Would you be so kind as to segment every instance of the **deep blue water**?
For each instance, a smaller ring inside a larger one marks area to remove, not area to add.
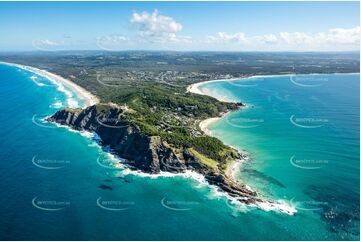
[[[123,169],[116,169],[107,156],[88,135],[70,131],[65,128],[42,122],[42,118],[67,105],[67,97],[47,80],[28,72],[14,67],[0,65],[0,102],[1,110],[0,125],[0,172],[2,180],[0,184],[0,239],[5,240],[262,240],[358,239],[359,235],[355,228],[359,212],[358,202],[359,190],[359,138],[359,129],[354,127],[359,124],[358,99],[359,75],[342,76],[346,81],[322,91],[329,99],[313,98],[322,110],[339,110],[336,116],[329,117],[326,112],[317,111],[318,115],[329,119],[328,126],[309,142],[288,137],[277,128],[266,126],[272,111],[279,114],[278,120],[288,119],[291,112],[302,117],[303,112],[295,112],[296,108],[306,109],[301,93],[275,81],[263,87],[266,93],[235,91],[234,95],[254,105],[253,109],[244,110],[245,117],[256,119],[263,117],[262,133],[252,129],[234,129],[222,121],[213,128],[216,136],[223,124],[224,131],[220,135],[227,142],[248,150],[254,162],[244,167],[249,171],[241,173],[240,178],[249,180],[249,184],[262,191],[268,196],[289,201],[318,201],[315,207],[326,206],[316,210],[301,210],[294,216],[248,208],[239,209],[229,204],[225,198],[219,196],[209,187],[194,180],[182,177],[144,177],[125,173]],[[328,156],[328,163],[306,175],[304,170],[277,162],[281,154],[288,157],[292,153],[298,158],[311,158],[304,153],[306,146],[307,152],[321,150],[314,145],[317,139],[322,143],[321,147],[329,147],[326,151],[322,150]],[[326,211],[337,206],[338,214],[335,220],[324,219]],[[301,136],[310,130],[288,127],[288,133],[292,129]],[[287,105],[282,102],[287,95],[291,101],[290,112],[286,114]],[[300,145],[297,151],[286,153],[287,145]],[[309,100],[308,109],[311,114],[316,105]],[[224,82],[221,87],[233,91],[240,87],[230,88]],[[335,135],[340,142],[327,139]],[[266,97],[271,96],[268,105]],[[285,188],[280,188],[280,182]]]

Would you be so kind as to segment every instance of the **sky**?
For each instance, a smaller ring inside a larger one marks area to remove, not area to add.
[[[0,2],[0,51],[30,51],[85,50],[107,50],[111,51],[132,50],[165,50],[188,51],[346,51],[359,50],[360,40],[360,23],[359,2]]]

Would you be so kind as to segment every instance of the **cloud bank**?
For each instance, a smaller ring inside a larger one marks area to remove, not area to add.
[[[215,33],[210,33],[206,36],[197,38],[181,34],[185,27],[180,23],[171,17],[161,14],[157,9],[152,12],[135,12],[130,15],[128,21],[130,32],[113,34],[97,37],[95,40],[97,48],[111,51],[139,49],[148,50],[212,50],[239,51],[338,51],[359,50],[360,40],[360,26],[356,26],[351,28],[342,28],[338,27],[316,33],[295,31],[293,32],[282,31],[277,33],[265,33],[257,35],[249,35],[242,31],[230,33],[223,31]],[[70,40],[57,40],[43,39],[34,41],[33,45],[36,49],[45,50],[57,50],[63,47],[69,47]]]
[[[236,48],[249,48],[274,49],[282,47],[282,48],[290,50],[321,50],[350,49],[359,49],[360,41],[360,27],[357,26],[352,28],[335,28],[322,32],[315,33],[291,32],[270,33],[268,34],[253,36],[247,36],[244,32],[233,33],[231,34],[223,32],[219,32],[215,35],[207,36],[206,42],[215,46],[218,45],[227,45]]]

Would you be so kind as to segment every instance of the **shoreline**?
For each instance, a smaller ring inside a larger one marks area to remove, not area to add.
[[[223,118],[231,112],[232,111],[227,111],[229,112],[224,113],[219,117],[212,117],[201,121],[198,125],[199,127],[206,135],[211,136],[213,136],[212,135],[208,128],[209,127],[217,122]]]
[[[242,165],[245,161],[245,159],[235,159],[237,160],[233,160],[230,164],[229,163],[225,172],[226,176],[227,176],[235,180],[236,180],[236,177],[237,173],[240,169]],[[250,190],[252,190],[251,188]]]
[[[232,148],[237,150],[242,154],[246,156],[246,158],[245,158],[234,160],[228,164],[225,174],[230,178],[234,180],[237,180],[236,175],[242,165],[246,160],[249,156],[245,153],[230,145],[226,144]],[[205,134],[209,136],[214,137],[208,128],[212,125],[216,123],[232,112],[233,111],[229,111],[225,113],[224,113],[219,117],[214,117],[203,120],[198,124],[199,127]]]
[[[350,73],[318,73],[298,74],[291,74],[293,73],[285,74],[264,75],[253,75],[241,77],[235,77],[231,78],[202,81],[188,85],[186,88],[186,92],[188,92],[201,95],[210,96],[218,100],[218,101],[229,102],[235,102],[233,101],[227,100],[222,98],[210,95],[207,93],[203,92],[199,89],[199,85],[200,86],[207,83],[221,82],[225,82],[238,81],[236,80],[243,81],[249,79],[263,78],[276,77],[281,77],[299,75],[352,75],[361,74],[358,72],[352,72]]]
[[[225,79],[220,79],[204,81],[199,82],[191,84],[186,87],[186,92],[194,93],[195,94],[213,97],[219,101],[224,102],[229,102],[234,103],[237,101],[234,101],[217,96],[212,95],[209,93],[202,92],[199,88],[199,86],[200,86],[207,83],[222,82],[227,82],[240,80],[240,81],[249,79],[260,78],[275,77],[279,77],[299,75],[356,75],[361,73],[356,72],[352,72],[350,73],[320,73],[298,74],[286,74],[264,75],[254,75],[242,77]],[[201,130],[207,135],[212,136],[210,131],[209,131],[208,127],[223,118],[231,112],[232,111],[229,111],[219,117],[212,117],[201,121],[198,125]]]
[[[218,101],[227,102],[233,102],[231,100],[219,97],[212,96],[200,90],[199,87],[200,86],[207,83],[220,82],[225,82],[238,80],[241,78],[231,78],[227,79],[221,79],[213,80],[203,81],[196,83],[191,84],[187,86],[186,91],[187,92],[188,92],[200,95],[209,96],[210,96],[218,100]]]
[[[0,62],[0,64],[3,64],[8,66],[12,66],[31,72],[35,74],[43,77],[47,79],[51,82],[55,84],[58,88],[65,87],[71,90],[76,95],[76,99],[84,100],[85,106],[91,106],[96,104],[99,103],[99,98],[94,95],[80,86],[71,81],[60,76],[44,70],[33,67],[20,64],[4,62]],[[69,97],[66,91],[61,91],[66,94]]]
[[[297,210],[286,202],[281,200],[270,202],[272,201],[267,201],[259,202],[252,205],[265,211],[269,211],[274,210],[285,213],[291,215],[296,214]],[[210,96],[220,101],[227,102],[231,102],[235,103],[236,101],[225,100],[224,98],[220,98],[214,95],[210,95],[209,93],[202,92],[198,87],[206,83],[221,82],[226,82],[238,80],[255,78],[266,77],[258,75],[259,76],[253,76],[240,78],[236,78],[213,80],[205,81],[192,84],[187,87],[187,92],[195,93],[196,94]],[[245,154],[245,158],[233,160],[228,164],[225,173],[226,177],[228,177],[234,181],[239,182],[236,176],[239,171],[241,167],[248,157],[247,154],[229,145],[227,145],[237,150],[242,154]],[[200,121],[198,125],[199,127],[206,135],[214,137],[210,131],[209,127],[222,119],[233,111],[229,111],[224,113],[223,113],[218,117],[213,117]],[[235,202],[238,204],[240,202]],[[251,188],[248,189],[252,190]]]
[[[277,200],[273,201],[269,200],[266,200],[252,204],[245,204],[241,202],[235,197],[231,196],[225,192],[220,190],[218,186],[212,185],[205,179],[204,175],[191,170],[186,170],[185,172],[175,173],[168,172],[162,171],[158,174],[152,174],[136,170],[131,169],[128,165],[120,163],[122,162],[120,157],[114,154],[110,151],[104,151],[102,147],[98,141],[98,138],[94,138],[94,133],[86,131],[75,130],[66,125],[56,124],[57,127],[64,128],[71,132],[74,132],[94,142],[98,149],[102,151],[108,158],[110,160],[114,163],[115,167],[111,169],[113,169],[117,176],[121,177],[129,175],[145,178],[152,179],[167,178],[180,177],[186,180],[190,180],[194,181],[198,183],[195,187],[202,186],[206,186],[210,189],[208,196],[215,196],[219,198],[223,198],[227,200],[226,205],[233,207],[232,204],[238,207],[238,206],[248,210],[245,211],[249,211],[248,209],[254,208],[262,210],[266,212],[270,212],[283,213],[291,216],[298,212],[291,204],[284,200]],[[237,171],[236,169],[241,165],[244,160],[240,159],[235,161],[228,167],[232,168],[227,171],[233,174]]]
[[[256,78],[269,77],[285,76],[304,75],[335,75],[339,74],[346,75],[344,74],[352,75],[356,75],[361,73],[311,73],[309,74],[291,74],[269,75],[257,75],[246,77],[224,79],[203,81],[189,85],[186,87],[186,92],[213,97],[219,101],[228,102],[237,102],[233,101],[225,100],[216,95],[212,95],[209,93],[202,92],[198,87],[206,83],[221,82],[228,82],[238,80],[244,80]],[[297,213],[296,208],[291,204],[283,200],[264,200],[266,201],[256,203],[250,206],[257,207],[265,211],[270,211],[274,210],[285,213],[291,215]],[[212,136],[211,132],[209,131],[209,127],[223,118],[227,115],[233,111],[229,111],[222,114],[218,117],[213,117],[203,120],[198,123],[198,127],[207,135]],[[239,181],[237,180],[236,175],[246,158],[238,160],[234,160],[227,165],[226,172],[226,176],[235,181]],[[240,150],[236,149],[242,153]]]
[[[65,90],[59,90],[59,87],[66,87],[73,91],[77,99],[84,100],[86,106],[90,106],[100,102],[97,97],[76,84],[62,77],[44,70],[28,66],[17,64],[4,62],[0,62],[0,64],[4,64],[10,66],[14,66],[24,70],[29,71],[37,75],[47,78],[51,82],[58,86],[58,90],[66,94]],[[203,185],[209,186],[211,190],[219,196],[238,203],[236,199],[224,192],[220,191],[218,187],[210,184],[205,180],[204,176],[196,172],[191,171],[187,171],[183,173],[176,173],[162,172],[159,174],[150,174],[139,171],[134,171],[128,168],[126,168],[119,173],[122,175],[133,175],[145,177],[149,177],[151,180],[159,177],[171,177],[178,176],[194,180]],[[292,215],[296,212],[293,207],[288,206],[283,203],[277,202],[271,202],[266,200],[262,202],[249,205],[251,207],[255,207],[265,211],[271,211],[287,213],[287,214]],[[242,164],[243,159],[241,160],[236,160],[230,164],[227,173],[233,176],[236,171],[236,167]],[[109,157],[117,163],[115,164],[121,164],[121,160],[117,157]],[[229,112],[222,114],[222,117],[217,117],[213,119],[213,123],[229,113]],[[76,131],[88,138],[92,139],[88,134],[80,131]],[[104,151],[108,156],[112,156],[112,152]],[[71,130],[71,128],[65,126],[66,129]]]

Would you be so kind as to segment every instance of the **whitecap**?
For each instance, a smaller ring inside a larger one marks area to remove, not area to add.
[[[61,108],[63,106],[62,102],[58,101],[53,104],[49,106],[51,107],[56,108]]]
[[[272,200],[274,201],[269,201],[259,202],[253,205],[265,211],[273,211],[285,213],[289,215],[294,215],[297,211],[294,205],[293,205],[286,201],[282,200]]]
[[[55,82],[58,87],[57,90],[65,94],[67,98],[66,100],[68,105],[67,106],[71,108],[75,108],[79,107],[79,103],[78,102],[74,97],[73,93],[67,89],[61,84],[57,82]]]
[[[38,81],[37,82],[38,77],[34,75],[29,78],[38,86],[47,86],[47,85]]]

